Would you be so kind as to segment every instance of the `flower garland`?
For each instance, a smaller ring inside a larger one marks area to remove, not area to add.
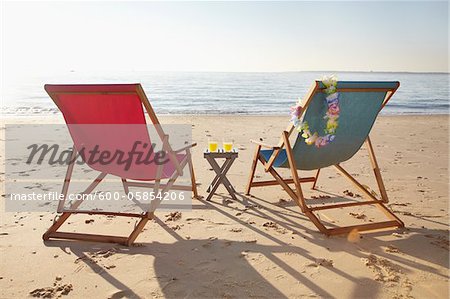
[[[327,94],[326,101],[328,109],[324,117],[327,121],[326,127],[324,130],[326,136],[320,136],[316,131],[313,135],[310,131],[309,124],[305,121],[301,122],[300,117],[302,108],[300,105],[300,99],[297,105],[291,108],[291,121],[296,129],[300,132],[308,145],[314,144],[317,148],[325,146],[332,142],[335,138],[335,133],[338,127],[338,120],[340,112],[339,101],[339,94],[336,89],[337,83],[337,78],[333,75],[331,76],[324,76],[321,81],[325,86],[325,93]]]

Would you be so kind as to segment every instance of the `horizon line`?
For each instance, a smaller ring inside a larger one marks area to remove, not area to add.
[[[81,70],[71,69],[64,71],[71,72],[83,72],[87,71],[100,72],[121,71],[122,72],[126,71],[135,72],[143,72],[166,73],[320,73],[318,72],[325,73],[323,72],[330,73],[394,73],[417,74],[450,74],[450,71],[385,71],[387,70],[379,71],[368,71],[340,70],[303,70],[281,71],[226,71],[220,70],[216,71],[210,70],[140,70],[142,69],[137,70],[133,69],[129,70],[118,69],[98,70]]]

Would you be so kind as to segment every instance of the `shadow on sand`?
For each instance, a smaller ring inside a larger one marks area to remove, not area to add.
[[[116,253],[130,255],[146,255],[154,257],[154,264],[144,267],[154,267],[155,277],[140,277],[139,281],[157,279],[161,291],[165,298],[236,297],[285,298],[285,294],[281,292],[255,269],[249,262],[252,256],[263,256],[310,291],[308,295],[312,294],[324,298],[340,297],[317,283],[311,278],[278,257],[278,253],[294,253],[313,263],[317,257],[311,252],[283,241],[280,237],[254,225],[250,225],[234,215],[235,211],[226,207],[229,197],[222,196],[222,203],[201,201],[202,205],[196,205],[193,209],[206,209],[213,210],[234,222],[242,225],[260,237],[270,240],[274,245],[264,245],[250,242],[211,238],[207,239],[185,239],[161,220],[156,219],[157,223],[176,239],[175,243],[165,244],[156,242],[148,243],[141,243],[137,246],[131,247],[113,246]],[[328,238],[302,225],[308,219],[298,211],[293,215],[290,209],[253,197],[247,197],[239,194],[241,203],[249,208],[245,211],[248,215],[275,222],[281,227],[291,231],[306,242],[312,242],[333,252],[344,252],[359,258],[367,257],[368,252],[393,261],[398,264],[404,273],[408,273],[411,268],[446,277],[429,263],[448,269],[448,249],[436,250],[433,240],[449,234],[447,230],[406,229],[405,237],[397,240],[386,242],[377,237],[392,234],[393,231],[364,234],[364,242],[357,244],[348,243],[345,237]],[[96,273],[120,291],[114,294],[111,298],[141,298],[135,291],[92,260],[89,254],[99,250],[112,248],[113,245],[58,241],[51,241],[46,246],[59,247],[66,252],[70,251],[74,254]],[[364,277],[354,276],[335,267],[328,268],[342,279],[350,281],[354,284],[353,297],[360,297],[369,294],[376,296],[383,285]],[[401,255],[385,252],[386,245],[393,245],[401,251]],[[265,202],[265,208],[257,208],[259,202]],[[180,260],[177,256],[185,256],[188,251],[188,259]],[[429,249],[428,254],[423,252],[424,246]],[[427,245],[417,245],[426,241]],[[129,268],[130,276],[134,272]]]

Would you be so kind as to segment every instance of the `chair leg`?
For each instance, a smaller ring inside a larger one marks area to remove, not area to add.
[[[83,192],[80,193],[82,194],[90,194],[101,182],[106,176],[108,174],[101,172],[97,177]],[[83,200],[78,200],[71,204],[68,210],[71,211],[72,211],[78,208],[83,202]]]
[[[172,187],[177,179],[180,175],[180,173],[176,171],[172,174],[172,175],[168,180],[164,187],[161,191],[160,193],[163,194],[169,191]],[[152,201],[151,202],[148,211],[149,214],[155,213],[154,212],[159,205],[161,203],[162,199],[156,199]],[[184,168],[188,163],[188,157],[185,157],[180,164],[181,169],[185,169]]]
[[[67,198],[67,195],[73,170],[77,157],[77,151],[74,144],[70,158],[70,161],[66,171],[66,173],[61,194],[63,195],[62,199],[58,202],[57,212],[60,213],[63,211],[65,202]]]
[[[150,215],[149,213],[142,218],[141,219],[132,232],[127,239],[126,244],[126,246],[131,246],[134,242],[137,237],[142,231],[149,220],[153,217],[148,215]],[[151,214],[152,215],[153,215],[153,213]]]
[[[316,215],[312,212],[307,210],[306,212],[305,210],[305,214],[313,223],[319,230],[322,233],[328,236],[330,235],[329,230],[324,226]]]
[[[122,178],[122,180],[121,178],[125,194],[128,195],[129,193],[129,189],[128,184],[126,179]]]
[[[250,192],[252,184],[254,177],[255,172],[258,160],[259,160],[259,154],[261,147],[259,144],[256,148],[255,153],[253,159],[248,181],[246,189],[246,195],[250,195]]]
[[[319,168],[316,173],[314,182],[311,188],[311,189],[315,190],[316,188],[317,181],[319,176],[320,172],[321,169]]]
[[[303,212],[307,211],[307,208],[305,200],[303,194],[297,171],[296,163],[290,146],[289,135],[287,131],[284,131],[283,134],[286,151],[291,172],[294,183],[296,188],[297,202],[302,211]]]
[[[63,213],[62,213],[56,221],[54,221],[53,225],[44,233],[42,237],[44,241],[48,241],[51,236],[51,234],[57,231],[69,217],[71,214],[72,213],[65,212]]]
[[[296,193],[289,186],[286,182],[273,167],[270,167],[268,171],[274,177],[278,183],[288,194],[297,204],[298,199]],[[264,166],[264,161],[261,161],[263,164]]]
[[[160,189],[161,180],[163,168],[163,165],[158,165],[156,172],[156,177],[154,181],[154,184],[153,191],[155,195],[159,193]]]
[[[188,150],[188,161],[192,188],[193,196],[195,199],[199,199],[197,187],[195,173],[193,164],[192,157],[190,150]]]
[[[381,174],[377,161],[375,153],[373,149],[371,141],[369,135],[366,140],[366,145],[368,150],[371,163],[373,170],[377,183],[380,193],[382,199],[384,203],[388,203],[388,198],[387,194]]]

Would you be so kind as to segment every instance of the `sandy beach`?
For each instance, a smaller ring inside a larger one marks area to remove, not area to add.
[[[192,212],[182,212],[179,217],[167,217],[168,211],[156,212],[157,219],[148,224],[133,247],[109,244],[57,241],[43,242],[41,236],[53,221],[56,213],[5,212],[2,201],[0,221],[0,298],[44,297],[83,298],[320,298],[449,298],[449,250],[448,177],[449,145],[448,116],[383,116],[378,118],[371,135],[390,201],[388,205],[405,223],[405,228],[361,234],[360,239],[348,241],[347,236],[327,237],[321,234],[279,186],[252,189],[252,196],[243,195],[255,146],[248,140],[262,138],[268,143],[277,142],[288,121],[289,116],[159,116],[162,124],[192,124],[193,141],[198,143],[193,154],[199,192],[203,197],[214,173],[202,154],[209,138],[232,138],[240,156],[229,172],[228,177],[239,193],[238,201],[232,200],[222,185],[210,202],[195,200]],[[134,225],[133,220],[86,215],[75,217],[64,227],[68,230],[89,232],[93,230],[107,234],[126,234]],[[318,183],[318,190],[310,190],[310,183],[303,184],[305,196],[313,202],[321,195],[350,198],[348,189],[356,196],[359,192],[333,169],[324,169]],[[327,221],[337,224],[363,223],[379,219],[371,208],[359,207],[320,215]],[[364,147],[352,159],[344,163],[349,171],[374,190],[376,186],[367,152]],[[63,123],[62,117],[6,120],[5,123]],[[1,151],[2,172],[0,193],[5,196],[4,173],[5,154],[3,145]],[[258,168],[257,178],[270,177]],[[2,124],[2,144],[4,139],[4,124]]]

